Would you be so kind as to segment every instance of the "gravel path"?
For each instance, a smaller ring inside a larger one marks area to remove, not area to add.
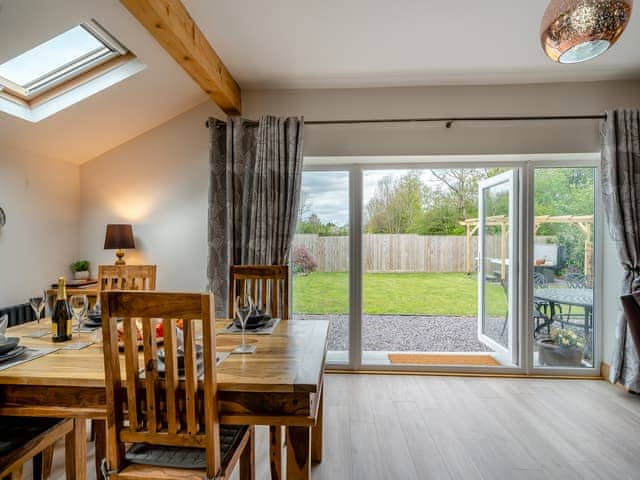
[[[492,351],[477,340],[477,321],[475,317],[414,316],[407,315],[364,315],[363,320],[363,351],[421,351],[444,352],[481,352]],[[347,350],[348,336],[348,315],[304,315],[294,315],[294,319],[326,319],[330,320],[329,339],[329,350]],[[496,319],[491,326],[493,331],[498,332],[491,336],[498,337],[502,327],[503,319]]]

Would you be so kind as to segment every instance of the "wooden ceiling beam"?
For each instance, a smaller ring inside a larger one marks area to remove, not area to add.
[[[231,115],[241,114],[241,92],[240,88],[180,0],[119,0],[174,59],[224,112]]]

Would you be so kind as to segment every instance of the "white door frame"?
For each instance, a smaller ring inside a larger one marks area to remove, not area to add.
[[[493,350],[505,362],[511,364],[517,364],[518,338],[518,312],[517,308],[518,290],[518,261],[514,261],[520,256],[517,248],[518,232],[518,225],[516,221],[516,213],[518,206],[518,190],[517,185],[518,169],[513,169],[506,172],[487,179],[480,182],[478,188],[479,201],[478,260],[478,339]],[[508,227],[507,231],[508,261],[506,266],[508,283],[507,314],[507,347],[502,345],[484,333],[485,309],[485,289],[487,273],[485,269],[485,238],[484,234],[487,226],[485,222],[485,208],[484,191],[501,184],[506,184],[508,188]]]
[[[305,156],[304,171],[347,171],[350,176],[350,308],[349,363],[330,364],[331,369],[448,373],[485,374],[489,373],[514,374],[567,375],[586,377],[596,377],[600,375],[600,363],[602,356],[602,333],[595,334],[594,368],[533,368],[533,333],[529,327],[530,323],[533,288],[529,280],[533,267],[533,172],[536,167],[599,167],[600,152],[570,154],[476,155],[454,156],[347,156]],[[362,278],[353,274],[357,270],[360,276],[362,271],[362,171],[367,170],[406,169],[469,168],[488,168],[509,167],[519,170],[518,192],[519,200],[518,218],[520,227],[518,236],[519,253],[518,295],[520,299],[518,310],[518,344],[517,367],[451,366],[362,365],[361,336],[362,304]],[[595,247],[594,252],[595,265],[593,271],[602,272],[603,212],[597,173],[595,189],[596,207]],[[594,328],[601,332],[602,316],[601,300],[594,304]],[[601,275],[594,280],[594,298],[601,299]],[[356,175],[360,179],[352,180]]]

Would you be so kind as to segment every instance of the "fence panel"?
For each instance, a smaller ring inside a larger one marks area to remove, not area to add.
[[[364,234],[363,238],[364,268],[365,272],[415,272],[442,273],[465,272],[466,237],[462,236],[424,236],[412,234]],[[349,237],[323,237],[313,234],[297,234],[293,244],[305,247],[313,257],[318,266],[316,271],[323,272],[348,271],[349,255]],[[471,247],[474,268],[477,255],[477,237],[473,237]]]

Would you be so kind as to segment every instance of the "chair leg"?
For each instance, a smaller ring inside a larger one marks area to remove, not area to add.
[[[22,480],[23,476],[23,465],[20,465],[13,470],[10,475],[10,479],[13,480]]]
[[[282,456],[283,450],[283,427],[279,425],[273,426],[270,426],[270,462],[271,480],[283,480]]]
[[[255,480],[255,427],[251,426],[249,429],[249,441],[242,453],[240,459],[240,469],[239,474],[240,480]]]
[[[106,450],[107,446],[106,433],[106,420],[92,420],[92,431],[94,435],[95,443],[94,442],[95,452],[95,468],[96,478],[100,479],[102,475],[101,468],[102,460],[107,457]]]
[[[54,447],[55,446],[51,445],[35,456],[33,460],[33,476],[34,480],[46,480],[50,477],[52,469],[53,457],[54,451]]]

